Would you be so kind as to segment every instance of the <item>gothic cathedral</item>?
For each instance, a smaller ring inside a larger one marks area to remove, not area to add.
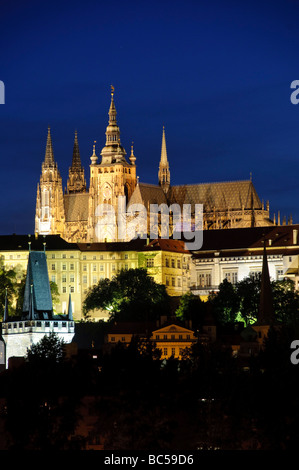
[[[108,125],[106,129],[106,142],[101,152],[101,161],[97,157],[94,144],[90,167],[90,184],[88,190],[84,170],[81,163],[77,132],[75,132],[72,163],[69,172],[66,188],[64,192],[61,176],[54,158],[50,127],[48,131],[45,156],[37,191],[35,222],[35,233],[40,234],[58,234],[68,242],[125,241],[119,238],[117,228],[119,221],[117,215],[122,207],[123,213],[134,204],[141,204],[148,209],[151,204],[177,204],[181,207],[185,204],[203,204],[203,229],[218,229],[272,225],[273,223],[269,215],[269,202],[264,209],[251,180],[171,186],[169,164],[167,156],[165,130],[163,126],[160,164],[158,171],[158,184],[139,183],[136,173],[136,160],[132,145],[130,157],[126,158],[126,152],[120,141],[120,131],[116,118],[117,114],[114,99],[114,90],[112,86]]]

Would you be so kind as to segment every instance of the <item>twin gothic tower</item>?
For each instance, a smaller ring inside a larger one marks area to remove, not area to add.
[[[45,158],[42,164],[42,169],[37,191],[35,222],[35,234],[58,234],[69,242],[115,241],[119,240],[115,230],[103,215],[112,208],[117,215],[119,204],[119,197],[123,196],[122,200],[126,208],[139,183],[136,174],[136,157],[131,146],[131,154],[127,160],[126,153],[120,141],[120,131],[116,117],[116,109],[114,101],[114,90],[112,86],[109,114],[109,121],[106,130],[106,143],[101,152],[101,162],[97,157],[94,144],[90,167],[90,185],[88,190],[80,156],[77,132],[74,140],[72,164],[70,168],[65,192],[63,192],[62,179],[54,156],[50,128],[48,130]],[[165,133],[163,127],[161,159],[159,170],[159,191],[167,193],[170,183],[170,176],[166,150]],[[101,220],[104,220],[105,226],[101,226]],[[98,212],[101,206],[101,213]]]

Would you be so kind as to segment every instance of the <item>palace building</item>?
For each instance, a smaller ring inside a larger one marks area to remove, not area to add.
[[[136,235],[148,236],[150,229],[151,205],[165,205],[169,208],[175,205],[182,209],[187,203],[191,208],[191,216],[194,223],[196,205],[201,204],[203,208],[203,217],[202,228],[206,230],[217,229],[252,227],[273,225],[269,212],[269,203],[264,207],[251,180],[183,185],[171,185],[169,160],[167,155],[165,131],[163,126],[160,164],[157,169],[158,181],[156,185],[140,182],[136,172],[136,158],[132,147],[129,158],[120,141],[120,130],[116,118],[117,114],[114,99],[114,90],[112,86],[108,125],[106,129],[106,141],[99,158],[96,154],[95,145],[90,160],[90,184],[87,188],[85,171],[81,163],[77,131],[75,135],[72,160],[65,191],[63,191],[63,183],[54,154],[50,127],[48,131],[45,155],[42,165],[40,179],[37,189],[35,224],[35,233],[43,235],[56,234],[69,242],[77,242],[128,241]],[[127,221],[132,219],[132,211],[135,204],[140,204],[146,209],[147,219],[142,226],[137,226],[134,233],[129,232],[124,235],[119,233],[119,218],[114,215],[119,213],[120,206],[124,209],[122,215]],[[168,235],[172,235],[174,227],[171,221]],[[154,238],[158,238],[161,234],[159,230]]]

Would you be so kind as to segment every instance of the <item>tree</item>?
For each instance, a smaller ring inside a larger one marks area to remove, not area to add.
[[[272,282],[273,303],[277,321],[283,323],[287,325],[291,325],[298,324],[299,318],[299,293],[295,289],[295,283],[290,279],[283,279],[285,280],[276,281]]]
[[[236,286],[236,291],[240,301],[240,313],[245,322],[246,326],[253,322],[257,320],[259,305],[260,297],[261,275],[260,273],[258,276],[252,275],[238,282]]]
[[[168,305],[168,297],[165,286],[156,283],[147,273],[146,269],[141,268],[136,269],[122,270],[110,280],[104,279],[90,289],[83,303],[83,311],[86,316],[89,311],[96,309],[102,309],[106,310],[111,314],[111,318],[115,320],[126,320],[135,321],[143,319],[151,320],[157,317]]]
[[[58,337],[57,333],[51,332],[43,337],[39,342],[34,344],[27,350],[27,354],[26,358],[29,363],[43,363],[56,364],[61,363],[64,357],[64,341]]]
[[[232,284],[225,278],[219,286],[219,292],[215,295],[210,296],[209,300],[211,303],[216,320],[222,325],[229,323],[235,323],[240,306],[240,298],[237,291],[236,287]]]
[[[0,317],[3,318],[3,313],[4,313],[6,293],[7,293],[7,297],[9,308],[13,302],[16,291],[16,271],[13,269],[7,269],[4,265],[3,261],[0,261],[0,307],[1,311],[0,313]]]
[[[194,295],[191,291],[189,291],[181,297],[179,306],[175,312],[177,318],[182,321],[191,321],[194,328],[197,328],[201,326],[205,310],[206,304],[201,300],[199,296]]]

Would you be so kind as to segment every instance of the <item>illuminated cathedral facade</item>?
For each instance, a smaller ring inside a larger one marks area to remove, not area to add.
[[[146,223],[141,226],[136,225],[139,236],[147,236],[150,231],[150,214],[152,205],[166,205],[169,209],[175,205],[183,210],[184,205],[191,206],[191,216],[194,220],[195,207],[201,204],[203,208],[202,228],[207,230],[214,229],[237,228],[273,225],[269,212],[269,203],[264,207],[251,180],[185,185],[171,185],[169,164],[166,147],[165,129],[163,127],[160,163],[157,169],[158,177],[157,185],[139,182],[136,172],[136,158],[132,147],[129,158],[121,143],[114,97],[114,90],[112,86],[108,125],[106,129],[106,141],[99,158],[96,154],[95,145],[90,160],[90,178],[89,189],[87,186],[85,172],[81,162],[77,132],[75,134],[72,163],[70,167],[65,191],[63,191],[63,183],[54,155],[50,127],[48,131],[45,156],[42,166],[40,179],[37,189],[35,224],[35,234],[58,234],[68,242],[126,241],[136,236],[136,232],[120,236],[117,229],[121,221],[117,215],[122,206],[121,216],[128,220],[132,216],[130,210],[138,204],[146,208]],[[170,222],[169,232],[172,237],[173,226]],[[114,213],[109,218],[109,211]]]

